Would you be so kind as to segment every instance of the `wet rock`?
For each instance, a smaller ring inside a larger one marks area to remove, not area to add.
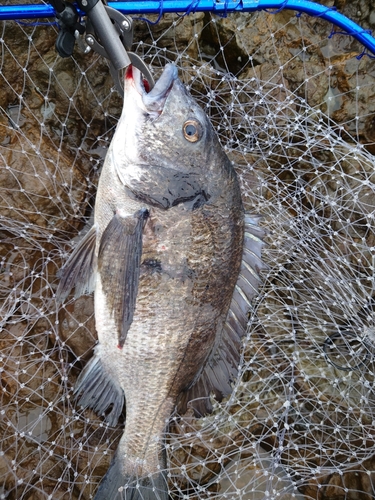
[[[173,14],[165,14],[160,19],[158,15],[148,16],[151,22],[151,26],[143,22],[136,22],[135,27],[134,42],[141,42],[141,50],[143,45],[152,45],[155,39],[159,38],[160,47],[165,48],[167,57],[175,58],[174,53],[184,54],[186,58],[196,59],[199,52],[199,43],[204,23],[204,13],[198,12],[185,17],[178,18]],[[196,44],[191,44],[191,40],[196,40]]]
[[[296,17],[295,12],[285,10],[276,15],[257,12],[251,14],[237,13],[210,24],[210,36],[211,52],[219,55],[221,46],[229,70],[245,79],[249,73],[249,69],[242,71],[249,60],[254,70],[267,83],[279,74],[288,89],[306,100],[310,106],[319,108],[338,123],[343,123],[348,133],[366,143],[371,142],[374,128],[372,103],[374,102],[374,62],[365,56],[359,64],[354,57],[362,52],[361,45],[351,37],[339,34],[330,37],[330,28],[324,20],[308,16]],[[369,9],[360,2],[351,2],[343,12],[358,21],[358,16],[367,19],[369,15]],[[357,87],[363,88],[363,97],[358,101],[355,96]],[[225,66],[220,54],[216,59],[221,67]],[[333,6],[333,2],[322,2],[328,6]],[[356,122],[355,116],[365,117]],[[373,147],[369,145],[369,150],[373,153]]]
[[[337,500],[344,500],[349,498],[355,500],[372,500],[374,492],[373,486],[374,476],[374,460],[366,462],[362,467],[347,471],[343,474],[336,472],[312,481],[307,485],[302,487],[301,491],[306,497],[318,500],[324,500],[328,499]]]
[[[58,168],[55,162],[56,146],[47,139],[38,147],[34,145],[40,143],[40,126],[33,128],[30,123],[25,125],[21,133],[6,127],[4,135],[0,136],[0,143],[6,142],[6,146],[0,146],[1,161],[0,168],[0,182],[3,187],[1,201],[1,219],[9,219],[40,228],[47,228],[52,231],[70,230],[79,225],[88,187],[86,180],[77,168],[72,168],[73,161],[71,157],[60,154]],[[62,213],[64,205],[67,209],[67,213]]]

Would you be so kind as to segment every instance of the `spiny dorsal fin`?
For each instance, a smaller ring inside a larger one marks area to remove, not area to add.
[[[225,323],[204,367],[197,378],[195,383],[185,392],[181,394],[177,409],[182,415],[190,405],[193,409],[196,417],[212,412],[212,405],[210,401],[210,394],[214,394],[216,400],[220,401],[225,397],[231,394],[232,390],[231,384],[236,378],[238,374],[238,366],[240,358],[241,339],[246,333],[249,312],[251,308],[251,301],[257,293],[261,278],[258,273],[267,267],[261,259],[262,248],[265,244],[263,239],[267,233],[257,224],[262,217],[255,215],[245,214],[244,239],[244,245],[242,261],[240,272],[234,291],[229,311]]]

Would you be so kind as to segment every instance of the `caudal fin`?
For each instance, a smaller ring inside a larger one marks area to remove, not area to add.
[[[154,475],[139,478],[126,476],[123,472],[116,454],[107,472],[99,486],[94,500],[169,500],[167,481],[163,472]]]

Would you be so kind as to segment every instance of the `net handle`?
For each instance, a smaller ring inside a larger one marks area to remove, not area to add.
[[[226,0],[147,0],[143,1],[125,1],[109,2],[108,5],[124,14],[155,14],[174,13],[211,12],[222,15],[232,12],[250,12],[271,9],[281,10],[288,9],[316,17],[320,17],[337,26],[347,34],[352,36],[375,55],[375,38],[366,30],[333,8],[322,5],[306,0],[240,0],[236,1]],[[46,18],[55,17],[55,11],[51,5],[25,5],[0,6],[0,20],[12,20]]]

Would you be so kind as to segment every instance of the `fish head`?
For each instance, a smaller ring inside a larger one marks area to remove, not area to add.
[[[112,153],[117,174],[124,185],[131,189],[142,189],[140,184],[145,178],[150,185],[152,176],[160,174],[163,179],[176,175],[190,177],[199,184],[202,192],[208,192],[208,185],[215,176],[215,169],[220,177],[224,154],[209,119],[178,78],[177,68],[172,64],[167,64],[152,90],[148,91],[147,82],[143,82],[141,72],[133,66],[128,67],[125,75],[124,106],[112,144]]]

